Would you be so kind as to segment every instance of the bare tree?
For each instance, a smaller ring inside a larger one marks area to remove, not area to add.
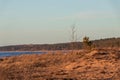
[[[75,42],[77,42],[77,30],[75,24],[71,26],[71,46],[72,54],[74,50],[76,46],[75,47]]]
[[[76,28],[75,23],[72,27],[71,25],[71,42],[75,42],[77,39],[77,37],[76,30],[77,32]]]

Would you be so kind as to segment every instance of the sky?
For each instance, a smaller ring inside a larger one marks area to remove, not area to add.
[[[12,45],[27,44],[48,44],[61,43],[70,42],[71,40],[71,26],[75,25],[76,27],[77,41],[82,41],[83,36],[87,36],[92,40],[104,38],[119,37],[120,37],[120,0],[0,0],[0,46]]]

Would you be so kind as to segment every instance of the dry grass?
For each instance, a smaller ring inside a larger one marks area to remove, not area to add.
[[[60,52],[44,54],[36,55],[37,54],[31,55],[21,55],[21,56],[5,58],[0,60],[0,80],[120,80],[120,51],[118,50],[108,50],[101,49],[97,50],[94,50],[90,52],[82,50],[78,52],[64,54]]]

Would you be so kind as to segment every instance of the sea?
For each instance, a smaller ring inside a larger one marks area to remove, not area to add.
[[[25,54],[42,54],[47,52],[37,51],[7,51],[9,52],[5,51],[6,52],[3,51],[1,52],[0,53],[0,58],[4,57],[17,56]]]

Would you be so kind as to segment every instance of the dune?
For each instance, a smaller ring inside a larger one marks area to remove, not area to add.
[[[0,76],[1,80],[120,80],[120,50],[100,49],[96,49],[91,51],[82,50],[76,51],[73,53],[61,53],[60,51],[55,53],[41,54],[23,55],[10,57],[4,58],[0,60]]]

